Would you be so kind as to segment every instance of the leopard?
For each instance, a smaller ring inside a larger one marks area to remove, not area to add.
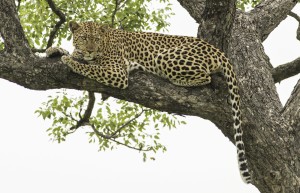
[[[241,126],[242,123],[240,105],[240,97],[237,77],[232,64],[222,51],[209,43],[199,38],[187,36],[172,35],[150,32],[135,32],[112,28],[109,25],[91,21],[81,22],[72,21],[68,24],[73,37],[73,42],[74,50],[71,55],[64,49],[57,47],[51,47],[46,50],[46,56],[51,57],[57,53],[62,55],[61,59],[63,63],[70,67],[72,71],[86,77],[97,81],[107,86],[121,89],[125,89],[129,86],[128,83],[129,73],[136,69],[142,70],[156,75],[165,79],[177,86],[190,87],[197,87],[211,83],[211,75],[221,71],[227,84],[232,112],[235,145],[237,150],[237,154],[239,169],[242,180],[246,183],[251,183],[251,176],[246,155],[244,143],[242,138],[243,134]]]

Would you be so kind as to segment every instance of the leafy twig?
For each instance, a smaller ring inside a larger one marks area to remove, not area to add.
[[[152,147],[148,147],[147,149],[143,149],[142,147],[138,148],[131,146],[128,145],[124,143],[118,141],[114,139],[109,139],[112,141],[120,145],[122,145],[128,147],[128,148],[140,151],[144,151],[144,152],[153,150]]]
[[[120,133],[122,129],[123,129],[129,125],[131,123],[142,115],[146,110],[144,109],[143,108],[141,112],[137,114],[132,118],[122,125],[112,133],[108,135],[109,134],[104,134],[98,131],[93,124],[86,122],[85,122],[86,124],[84,125],[88,125],[91,126],[94,131],[96,134],[97,135],[106,139],[118,138],[117,133]]]
[[[114,132],[110,135],[112,137],[110,138],[115,138],[117,133],[121,132],[121,130],[125,128],[127,126],[132,122],[141,116],[145,111],[143,108],[142,111],[134,116],[134,117],[121,126]]]
[[[89,122],[89,119],[91,115],[95,102],[95,96],[93,92],[88,92],[89,96],[89,102],[86,110],[83,116],[83,118],[78,121],[75,127],[74,127],[69,130],[75,130],[81,126],[85,125],[89,125],[97,136],[105,139],[110,140],[120,145],[126,146],[126,147],[140,151],[150,151],[153,149],[150,147],[146,149],[143,149],[143,147],[137,148],[121,142],[115,139],[116,137],[117,139],[117,133],[121,132],[121,130],[128,126],[131,123],[142,115],[146,110],[144,109],[139,113],[137,114],[131,119],[118,128],[117,130],[110,134],[109,135],[99,132],[94,125]]]
[[[147,148],[148,149],[143,149],[143,147],[137,148],[121,142],[116,140],[115,138],[119,137],[116,135],[121,132],[121,130],[128,126],[131,123],[142,115],[146,110],[144,109],[142,109],[140,113],[136,114],[136,115],[121,126],[112,133],[108,135],[103,133],[99,132],[96,128],[89,120],[94,107],[95,101],[95,94],[92,92],[88,91],[89,102],[88,103],[87,108],[84,113],[83,117],[78,121],[77,122],[76,126],[70,128],[71,133],[75,132],[78,128],[85,125],[89,125],[93,130],[96,135],[105,139],[110,140],[120,145],[126,146],[126,147],[137,150],[142,151],[150,151],[152,150],[151,147]]]
[[[142,149],[144,148],[142,147],[139,148],[135,147],[129,145],[116,140],[117,139],[114,139],[112,135],[106,135],[100,132],[96,129],[94,125],[90,124],[92,125],[90,125],[94,132],[98,137],[101,137],[105,139],[110,140],[120,145],[122,145],[128,147],[128,148],[140,151],[150,151],[153,149],[150,147],[146,149]]]

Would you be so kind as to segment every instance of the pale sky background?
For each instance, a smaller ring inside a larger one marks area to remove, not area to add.
[[[65,143],[59,144],[51,141],[46,132],[50,124],[37,117],[34,111],[55,91],[32,91],[17,85],[1,79],[0,84],[0,115],[1,119],[0,132],[0,192],[9,193],[29,192],[34,193],[80,193],[84,192],[95,193],[101,192],[110,193],[128,192],[133,193],[158,193],[165,192],[180,193],[184,192],[191,193],[218,193],[222,192],[239,193],[257,193],[258,191],[254,186],[244,184],[239,175],[236,157],[236,150],[233,144],[210,122],[196,117],[187,117],[187,124],[171,131],[167,129],[162,130],[161,142],[166,145],[168,149],[166,153],[156,155],[156,161],[143,162],[141,156],[138,152],[121,147],[114,151],[98,152],[97,144],[89,144],[87,136],[81,131],[70,136]],[[293,18],[288,18],[278,27],[264,43],[266,52],[275,66],[292,60],[299,57],[300,43],[296,39],[297,22]],[[171,20],[170,34],[196,36],[197,25],[184,9],[174,0],[173,10],[176,14]],[[277,87],[282,100],[284,104],[300,75],[281,82]],[[299,5],[295,11],[300,14]]]

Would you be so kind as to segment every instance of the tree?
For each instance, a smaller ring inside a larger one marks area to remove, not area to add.
[[[241,92],[241,101],[243,117],[244,138],[250,167],[253,172],[253,184],[262,192],[298,192],[300,187],[299,176],[299,131],[300,121],[299,116],[300,82],[298,81],[290,98],[283,108],[280,102],[276,91],[275,84],[300,72],[298,59],[282,65],[274,69],[263,50],[262,43],[268,36],[289,13],[297,18],[294,14],[290,12],[297,2],[292,0],[264,0],[248,13],[236,9],[236,1],[232,0],[227,1],[223,0],[214,1],[194,0],[177,0],[199,24],[198,36],[215,45],[224,51],[235,66]],[[32,89],[41,90],[56,88],[71,88],[103,93],[128,101],[132,101],[154,109],[180,114],[193,115],[208,119],[214,123],[226,136],[233,140],[233,135],[230,106],[223,97],[227,95],[227,88],[222,76],[217,74],[213,76],[213,87],[209,85],[198,88],[185,88],[177,87],[152,75],[142,72],[134,72],[130,78],[130,87],[125,90],[120,90],[106,87],[100,84],[70,72],[68,68],[62,65],[58,58],[53,60],[35,56],[30,48],[19,21],[13,0],[1,0],[0,7],[1,18],[0,22],[1,34],[6,48],[0,52],[0,77]]]
[[[47,131],[53,140],[58,142],[65,141],[67,136],[76,132],[78,128],[89,126],[93,131],[88,132],[90,144],[97,142],[99,146],[99,150],[113,149],[120,144],[143,153],[143,159],[146,160],[148,153],[155,153],[159,150],[166,151],[166,147],[159,143],[159,127],[163,126],[172,128],[179,124],[183,124],[185,121],[179,121],[176,116],[171,115],[164,113],[122,100],[116,102],[120,110],[114,111],[110,108],[112,101],[105,101],[109,97],[102,93],[102,101],[97,104],[94,92],[90,91],[79,97],[71,97],[64,91],[55,96],[50,96],[50,100],[42,104],[44,106],[35,111],[44,119],[51,119],[53,123]],[[165,1],[156,1],[157,4],[161,4],[163,8],[153,9],[149,8],[150,0],[132,1],[88,1],[84,3],[81,1],[74,1],[70,4],[66,1],[56,1],[60,8],[52,0],[47,1],[19,1],[17,8],[20,16],[20,20],[32,51],[36,53],[45,51],[45,49],[55,44],[59,46],[64,38],[71,40],[71,34],[68,29],[68,25],[61,25],[75,17],[79,20],[93,20],[108,24],[112,27],[118,27],[127,30],[148,30],[153,29],[158,30],[165,29],[169,24],[165,21],[172,13],[170,10],[170,4]],[[98,106],[97,112],[93,114],[94,106]],[[66,16],[61,10],[68,13]],[[55,13],[56,17],[51,13]]]

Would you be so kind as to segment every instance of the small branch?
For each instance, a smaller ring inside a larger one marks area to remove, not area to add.
[[[121,126],[115,131],[112,134],[108,135],[102,133],[98,131],[94,125],[89,122],[89,119],[91,115],[95,102],[95,96],[93,92],[89,92],[89,101],[88,106],[84,114],[83,118],[79,121],[75,127],[70,129],[71,130],[75,130],[81,126],[85,125],[89,125],[97,136],[105,139],[110,140],[120,145],[126,146],[126,147],[140,151],[150,151],[152,150],[151,147],[147,148],[148,149],[138,148],[134,147],[118,141],[114,138],[117,138],[117,133],[121,132],[121,130],[128,126],[131,123],[143,114],[145,111],[143,108],[142,111],[134,116],[134,117]]]
[[[70,128],[70,130],[75,130],[82,126],[86,125],[90,125],[93,129],[95,132],[95,130],[97,131],[97,135],[102,137],[106,139],[110,139],[115,138],[117,137],[117,133],[120,133],[122,129],[123,129],[129,125],[131,123],[142,115],[145,111],[144,109],[139,113],[137,114],[132,118],[117,129],[112,133],[108,135],[102,133],[97,130],[94,125],[89,122],[90,117],[94,107],[95,101],[95,96],[94,92],[92,92],[88,91],[89,101],[86,109],[82,118],[80,116],[80,119],[74,127]],[[71,118],[72,120],[76,120],[72,117]],[[69,116],[65,114],[65,116],[71,117]]]
[[[124,29],[122,23],[127,17],[128,16],[124,16],[121,20],[118,20],[119,25],[118,28],[118,29],[122,29],[123,30]],[[121,10],[126,4],[129,0],[125,0],[121,5],[120,3],[118,10]]]
[[[120,145],[122,145],[131,149],[137,150],[140,151],[150,151],[153,149],[150,147],[146,149],[138,148],[137,148],[126,144],[118,141],[111,137],[113,136],[111,135],[108,136],[98,131],[94,126],[95,125],[90,125],[94,132],[98,137],[101,137],[105,139],[110,140]]]
[[[116,137],[117,132],[118,133],[132,122],[141,116],[145,111],[143,108],[142,110],[139,114],[135,114],[137,115],[135,116],[124,124],[114,132],[110,135],[112,139],[113,138]]]
[[[291,11],[288,15],[292,17],[298,21],[298,28],[296,33],[297,33],[296,37],[300,42],[300,17],[295,13]]]
[[[18,2],[17,7],[18,12],[19,11],[21,2],[21,0],[16,1]]]
[[[93,124],[89,123],[88,123],[93,129],[97,135],[102,137],[106,139],[118,138],[117,133],[119,133],[126,127],[131,123],[142,115],[145,111],[143,108],[141,112],[137,114],[132,118],[128,121],[118,128],[112,133],[108,135],[106,134],[104,134],[98,131]],[[107,129],[108,131],[110,130],[108,129]]]
[[[275,83],[279,82],[283,80],[298,74],[300,73],[300,57],[296,59],[295,60],[285,64],[283,64],[273,69],[272,73]]]
[[[111,21],[111,26],[114,27],[115,21],[115,17],[117,12],[119,8],[119,2],[120,4],[119,0],[115,0],[115,8],[112,14]]]
[[[73,121],[78,121],[72,116],[71,112],[70,114],[65,113],[67,112],[62,111],[61,113],[65,116],[69,118]]]
[[[88,105],[86,110],[81,121],[84,122],[88,122],[90,117],[92,113],[93,108],[95,103],[95,96],[94,92],[92,92],[88,91],[88,95],[89,99]]]
[[[291,11],[287,14],[290,16],[294,18],[300,23],[300,17],[295,13]]]
[[[61,12],[61,10],[57,8],[54,2],[52,1],[54,0],[46,0],[48,3],[51,9],[59,18],[60,19],[55,25],[50,33],[47,45],[46,49],[47,48],[48,48],[52,46],[54,39],[60,27],[66,20],[66,18],[63,12]]]
[[[125,0],[119,7],[118,10],[122,9],[126,4],[129,0]]]
[[[124,7],[128,1],[129,0],[125,0],[121,5],[121,0],[115,0],[115,8],[112,15],[111,20],[111,26],[114,27],[115,23],[115,18],[117,11],[118,11]],[[126,17],[127,16],[123,17],[126,18]]]
[[[112,141],[120,145],[122,145],[131,149],[138,150],[138,151],[142,151],[146,152],[147,151],[151,151],[152,149],[153,148],[149,147],[147,149],[132,147],[134,146],[125,145],[127,144],[118,141],[114,139],[109,139]]]
[[[89,119],[93,110],[95,102],[95,96],[94,92],[92,92],[88,91],[89,101],[87,107],[87,108],[84,113],[83,117],[78,121],[77,122],[76,126],[75,126],[71,128],[70,129],[70,130],[74,130],[79,128],[80,127],[84,125],[89,124]]]
[[[99,137],[101,137],[105,139],[109,139],[108,140],[112,139],[112,136],[110,135],[106,135],[98,131],[93,124],[89,124],[93,130],[95,134]]]

